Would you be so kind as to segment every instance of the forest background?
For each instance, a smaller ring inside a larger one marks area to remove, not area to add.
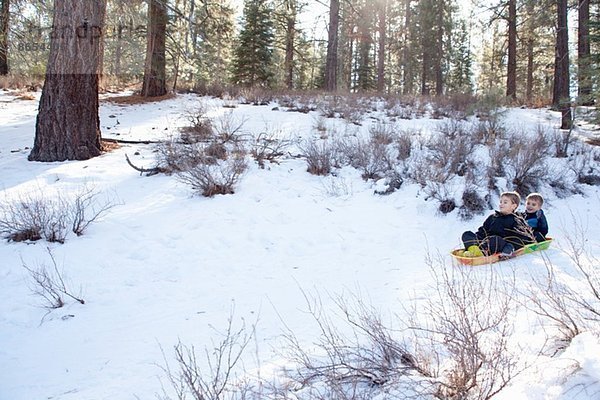
[[[600,1],[505,0],[499,1],[413,0],[332,0],[328,3],[315,0],[247,0],[243,2],[182,0],[108,0],[101,5],[106,8],[101,89],[141,84],[152,52],[161,57],[165,72],[159,78],[165,82],[158,94],[177,89],[217,95],[235,92],[245,87],[283,90],[304,90],[323,89],[351,92],[372,92],[397,95],[469,95],[496,92],[520,103],[536,106],[551,104],[558,106],[558,96],[553,92],[557,73],[565,74],[578,103],[589,104],[597,97],[598,59]],[[54,2],[41,0],[1,0],[0,75],[11,74],[13,81],[27,77],[22,84],[42,81],[49,55]],[[571,40],[571,54],[557,55],[557,42]],[[567,71],[557,70],[557,61],[566,58]],[[570,29],[570,37],[559,37],[561,33]]]

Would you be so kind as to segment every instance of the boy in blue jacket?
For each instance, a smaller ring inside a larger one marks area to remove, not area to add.
[[[516,210],[520,203],[521,199],[517,192],[503,192],[500,197],[499,210],[490,215],[476,233],[469,231],[463,233],[462,238],[465,250],[463,254],[465,256],[478,257],[484,255],[490,255],[498,253],[505,257],[510,257],[515,250],[535,241],[533,233],[522,215],[516,213]]]
[[[548,224],[542,208],[544,200],[541,194],[537,193],[531,193],[526,198],[526,210],[523,216],[527,222],[527,223],[532,229],[537,242],[541,242],[546,240],[546,236],[548,232]]]

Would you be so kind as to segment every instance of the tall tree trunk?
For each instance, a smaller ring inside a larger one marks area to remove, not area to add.
[[[531,101],[533,96],[533,82],[534,76],[533,78],[534,72],[534,42],[532,37],[528,37],[526,45],[527,66],[526,77],[526,97],[527,101]]]
[[[561,129],[570,129],[572,122],[569,87],[570,80],[569,67],[568,42],[567,5],[567,0],[557,0],[557,32],[555,54],[555,65],[553,95],[553,106],[561,112]]]
[[[403,78],[403,94],[406,95],[412,93],[413,89],[413,78],[412,60],[410,56],[410,49],[409,47],[412,39],[410,33],[411,16],[412,16],[410,5],[412,0],[406,0],[405,6],[406,8],[405,12],[404,35],[404,44],[402,52]]]
[[[106,8],[105,0],[88,0],[84,1],[54,0],[54,11],[53,30],[50,41],[50,53],[36,123],[36,131],[33,149],[28,157],[30,161],[49,161],[82,160],[97,156],[101,153],[101,137],[98,112],[98,83],[102,65],[104,19]]]
[[[7,75],[9,71],[8,58],[8,43],[9,21],[9,12],[10,0],[1,0],[0,7],[0,75]]]
[[[508,19],[508,52],[507,73],[506,96],[511,98],[516,99],[516,89],[517,67],[516,52],[517,54],[517,21],[516,0],[509,0],[508,5],[509,12]]]
[[[385,87],[385,47],[387,39],[386,34],[386,24],[387,2],[386,0],[383,0],[380,5],[379,12],[379,22],[378,31],[379,29],[377,64],[377,89],[380,93],[384,91]]]
[[[444,89],[443,64],[444,52],[443,42],[444,32],[444,11],[445,6],[444,1],[438,0],[439,7],[437,11],[437,15],[436,42],[436,51],[434,69],[435,75],[435,79],[436,89],[435,87],[436,96],[442,96]]]
[[[147,44],[145,66],[143,83],[141,95],[145,97],[154,97],[161,96],[166,94],[166,42],[167,10],[165,0],[149,0],[149,24],[147,34]]]
[[[579,0],[578,17],[578,94],[579,102],[584,105],[593,105],[592,94],[592,88],[590,64],[590,40],[589,33],[590,9],[589,0]]]
[[[285,18],[286,24],[286,47],[284,64],[285,74],[285,82],[288,89],[293,89],[294,46],[295,42],[296,24],[297,9],[296,4],[296,0],[286,0],[286,14]]]
[[[339,35],[338,36],[339,28],[339,11],[340,7],[339,0],[330,0],[330,10],[328,32],[328,38],[325,73],[325,89],[328,91],[335,91],[337,88],[337,58]]]

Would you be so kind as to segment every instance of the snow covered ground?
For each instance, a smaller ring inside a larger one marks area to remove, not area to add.
[[[70,193],[87,184],[115,205],[82,236],[69,235],[65,244],[0,242],[0,400],[152,399],[162,390],[164,356],[172,361],[172,348],[179,340],[200,349],[218,340],[232,313],[234,325],[256,323],[256,341],[250,358],[266,371],[279,361],[279,338],[286,327],[309,345],[318,333],[304,295],[319,296],[327,310],[333,307],[334,298],[353,292],[387,316],[397,312],[416,298],[425,298],[434,281],[425,260],[428,255],[439,253],[448,266],[452,265],[448,252],[459,245],[461,232],[479,227],[485,215],[463,222],[456,212],[440,215],[437,201],[427,200],[418,185],[407,183],[390,196],[374,195],[375,183],[362,180],[359,172],[346,166],[333,178],[308,175],[304,159],[289,157],[262,170],[253,162],[233,195],[199,198],[173,176],[142,176],[126,164],[125,153],[136,165],[153,166],[155,155],[152,145],[129,144],[86,162],[34,163],[26,161],[34,136],[37,101],[18,100],[6,92],[0,94],[0,196],[3,200],[21,193],[43,194]],[[522,373],[498,398],[549,399],[600,399],[600,343],[596,335],[584,332],[559,356],[537,356],[535,366]],[[193,95],[179,95],[175,99],[139,105],[100,104],[103,137],[133,140],[157,140],[176,134],[178,128],[187,124],[184,115],[201,100]],[[576,276],[568,251],[568,240],[576,229],[585,232],[587,250],[600,258],[599,187],[585,186],[583,194],[560,199],[548,192],[545,210],[555,242],[545,255],[562,274]],[[218,100],[204,100],[213,105],[210,116],[230,112],[245,120],[243,131],[277,130],[288,137],[312,137],[318,120],[316,113],[287,112],[268,106],[241,105],[233,109],[221,108]],[[68,283],[85,301],[84,305],[69,300],[65,307],[48,311],[32,292],[31,276],[22,266],[51,265],[50,250]],[[543,257],[538,253],[471,271],[476,276],[496,272],[515,275],[520,285],[547,274]],[[547,110],[511,109],[506,118],[507,125],[533,129],[539,124],[556,126],[559,115]],[[518,334],[529,344],[541,342],[547,337],[534,321],[520,320]],[[397,122],[402,127],[429,130],[441,121],[424,118]]]

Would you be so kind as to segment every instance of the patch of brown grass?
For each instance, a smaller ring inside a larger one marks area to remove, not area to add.
[[[109,140],[107,140],[103,138],[101,141],[102,151],[105,152],[111,152],[121,147],[119,143]]]
[[[111,102],[116,104],[129,105],[142,104],[149,103],[158,102],[175,98],[177,94],[171,93],[167,93],[166,95],[155,97],[144,97],[137,94],[125,96],[115,96],[104,98],[103,101]]]

